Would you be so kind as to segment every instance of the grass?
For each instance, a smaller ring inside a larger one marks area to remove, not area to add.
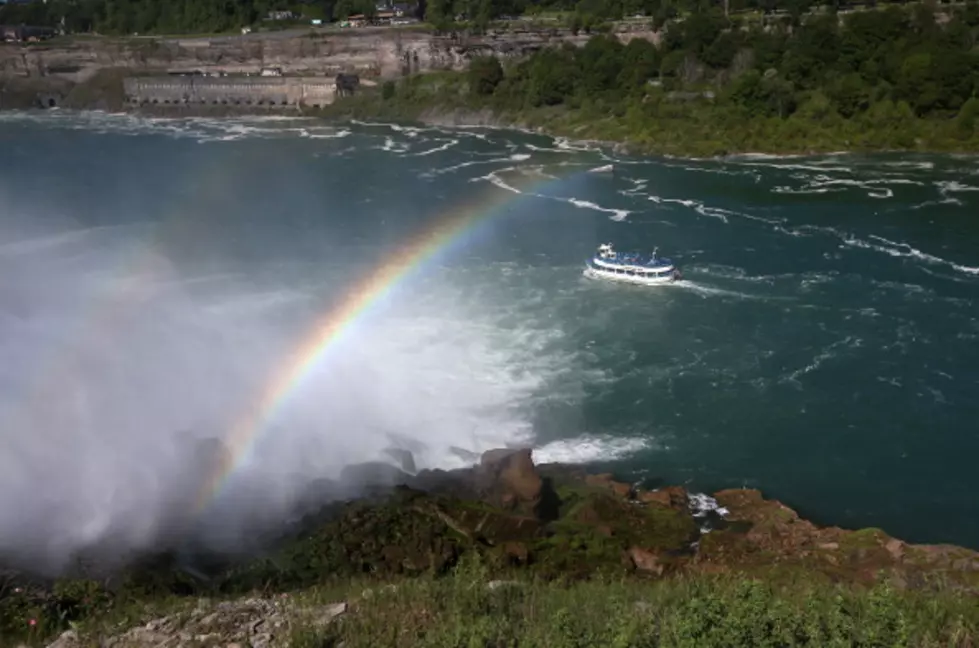
[[[294,646],[333,646],[342,641],[347,647],[404,646],[552,646],[669,647],[862,646],[971,646],[978,637],[979,610],[972,601],[951,597],[929,597],[901,594],[883,585],[869,590],[810,585],[778,588],[761,581],[735,577],[704,577],[647,583],[626,580],[596,579],[565,585],[528,580],[491,588],[482,564],[466,561],[450,577],[406,580],[391,588],[371,588],[368,598],[359,598],[343,621],[319,632],[297,627]],[[333,589],[328,593],[312,591],[299,596],[333,602],[344,593]]]
[[[523,518],[485,503],[401,488],[383,500],[337,504],[268,556],[236,563],[199,563],[211,580],[201,580],[180,569],[176,554],[150,555],[103,582],[76,576],[42,587],[23,579],[0,580],[0,646],[43,646],[71,626],[89,648],[165,616],[164,632],[216,635],[198,647],[241,643],[248,630],[268,621],[285,645],[310,648],[345,647],[548,646],[723,647],[808,646],[931,646],[974,647],[979,639],[979,607],[969,584],[948,571],[975,554],[960,548],[928,567],[896,570],[877,528],[842,535],[833,563],[806,551],[805,537],[790,550],[744,535],[752,527],[731,526],[702,537],[697,555],[690,550],[693,519],[682,510],[629,502],[599,482],[581,483],[550,469],[544,470],[564,505],[543,535]],[[663,570],[633,570],[628,548],[638,546],[653,552]],[[790,531],[778,508],[760,501],[757,525]],[[349,605],[339,620],[322,625],[322,606],[343,601]],[[506,558],[511,543],[530,550],[515,562]],[[240,601],[236,606],[218,607],[221,601]]]
[[[348,648],[484,646],[602,647],[751,648],[802,646],[972,647],[979,638],[979,607],[972,598],[942,594],[902,593],[882,584],[872,588],[813,583],[799,578],[787,584],[732,575],[685,577],[656,581],[601,577],[568,583],[523,578],[493,582],[491,568],[478,558],[469,558],[444,577],[430,575],[386,581],[364,577],[331,581],[301,590],[269,595],[288,601],[286,614],[291,620],[288,641],[293,648],[323,648],[342,644]],[[208,606],[194,596],[130,600],[73,624],[85,647],[99,645],[100,640],[168,614],[186,620]],[[349,602],[348,613],[326,627],[309,623],[306,611],[341,601]],[[45,645],[41,632],[25,637],[29,646]]]

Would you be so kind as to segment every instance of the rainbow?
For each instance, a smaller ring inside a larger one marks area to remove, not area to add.
[[[226,449],[216,461],[215,466],[203,485],[195,502],[195,512],[199,514],[218,497],[224,485],[246,458],[268,423],[312,370],[320,364],[325,354],[339,342],[371,308],[431,261],[463,241],[476,231],[479,225],[506,211],[505,207],[522,196],[534,194],[534,188],[556,181],[545,176],[516,191],[490,185],[478,191],[476,196],[455,207],[439,218],[425,231],[409,240],[382,265],[377,267],[349,291],[346,298],[319,319],[270,376],[259,393],[241,417],[236,420],[223,440]]]

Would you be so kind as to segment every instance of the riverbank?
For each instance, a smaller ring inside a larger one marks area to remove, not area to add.
[[[383,87],[365,89],[356,96],[342,98],[314,114],[336,119],[383,119],[446,126],[477,125],[529,129],[580,141],[587,140],[606,142],[628,153],[667,155],[681,157],[708,157],[755,153],[781,155],[878,152],[979,153],[979,129],[965,130],[957,119],[919,118],[906,106],[889,101],[878,102],[857,118],[845,119],[831,111],[801,110],[786,118],[753,115],[716,99],[698,98],[681,100],[661,89],[652,89],[641,97],[606,98],[588,102],[516,109],[508,106],[504,98],[493,96],[483,97],[470,92],[466,73],[440,72],[411,77]]]
[[[559,464],[534,465],[529,450],[496,450],[485,453],[471,470],[414,472],[410,453],[398,453],[403,470],[383,463],[348,467],[341,484],[366,494],[359,499],[315,508],[264,557],[220,563],[215,556],[187,565],[171,554],[154,555],[115,575],[78,574],[52,583],[9,574],[0,590],[0,631],[33,646],[150,646],[182,641],[188,645],[345,646],[502,645],[756,646],[761,645],[971,645],[979,636],[979,553],[958,547],[907,544],[878,529],[848,530],[818,527],[755,490],[725,490],[708,497],[673,486],[651,490]],[[319,483],[320,496],[341,485]]]

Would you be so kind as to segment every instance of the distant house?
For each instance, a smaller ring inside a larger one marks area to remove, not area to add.
[[[267,19],[272,21],[289,20],[297,17],[295,15],[292,11],[269,11],[267,15]]]

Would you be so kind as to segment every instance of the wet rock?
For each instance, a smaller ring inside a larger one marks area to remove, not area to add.
[[[632,499],[635,494],[634,488],[630,485],[625,483],[615,481],[612,474],[606,474],[590,475],[586,476],[585,481],[587,485],[599,488],[607,488],[620,497],[628,499]]]
[[[543,482],[533,463],[531,448],[514,450],[506,449],[488,451],[481,456],[479,475],[482,485],[490,502],[505,509],[522,509],[528,511],[534,511],[540,501]]]
[[[384,452],[400,464],[401,471],[410,475],[416,474],[417,472],[414,456],[411,451],[399,448],[388,448]]]
[[[340,481],[343,486],[357,490],[366,488],[389,487],[409,484],[411,480],[411,475],[389,464],[381,462],[368,462],[346,466],[341,472]]]
[[[689,508],[690,500],[687,492],[683,487],[673,486],[651,491],[641,491],[636,494],[636,500],[644,503],[657,505],[678,510],[685,510]]]
[[[664,568],[656,554],[639,547],[633,546],[628,551],[628,555],[636,569],[640,571],[658,576],[663,576]]]

